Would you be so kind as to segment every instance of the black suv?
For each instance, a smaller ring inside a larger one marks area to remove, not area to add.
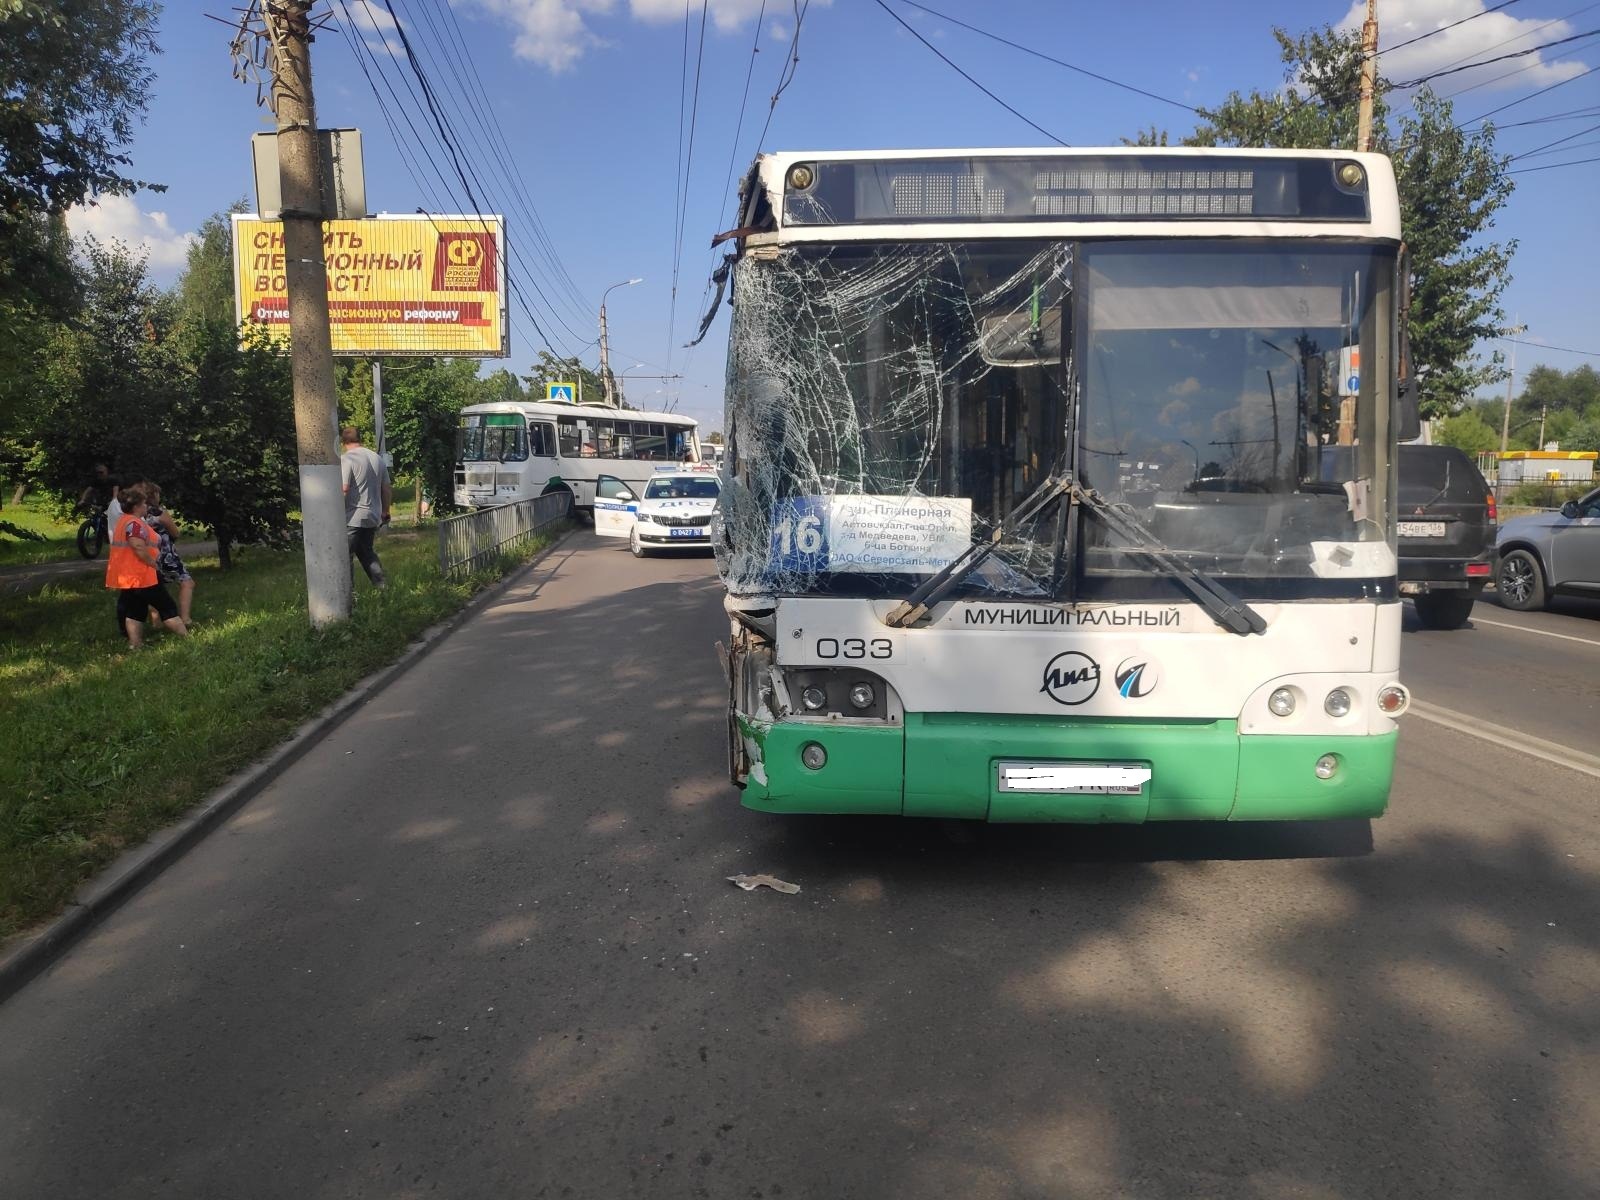
[[[1452,447],[1403,444],[1398,447],[1398,577],[1400,594],[1413,597],[1421,625],[1431,629],[1459,629],[1467,622],[1473,604],[1492,575],[1496,527],[1496,508],[1493,494],[1479,470],[1463,451]]]

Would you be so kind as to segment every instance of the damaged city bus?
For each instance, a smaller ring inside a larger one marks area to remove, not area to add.
[[[1012,821],[1115,822],[1373,817],[1386,808],[1405,689],[1398,682],[1401,616],[1396,590],[1394,444],[1416,415],[1400,373],[1405,282],[1395,181],[1386,157],[1335,152],[1141,148],[1124,150],[902,151],[762,155],[742,184],[733,251],[717,278],[732,287],[723,508],[715,539],[729,614],[730,772],[748,807],[777,812],[883,813]]]

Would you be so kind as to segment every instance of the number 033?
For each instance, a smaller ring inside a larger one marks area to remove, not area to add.
[[[838,639],[832,638],[818,638],[815,647],[816,658],[824,660],[840,659],[855,660],[870,658],[880,660],[893,658],[893,641],[886,638],[871,639],[853,638]]]

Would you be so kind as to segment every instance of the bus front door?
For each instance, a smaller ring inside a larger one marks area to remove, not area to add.
[[[595,532],[601,536],[623,538],[629,537],[636,520],[638,500],[634,486],[613,476],[602,474],[596,480],[593,510]]]

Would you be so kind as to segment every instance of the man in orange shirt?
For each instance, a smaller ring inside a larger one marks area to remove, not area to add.
[[[117,615],[132,649],[142,646],[144,620],[151,608],[155,609],[167,629],[181,636],[189,635],[185,623],[180,619],[176,603],[159,581],[156,566],[159,556],[159,537],[143,519],[150,500],[142,486],[136,484],[121,491],[122,513],[113,529],[106,578],[106,588],[117,590]]]

